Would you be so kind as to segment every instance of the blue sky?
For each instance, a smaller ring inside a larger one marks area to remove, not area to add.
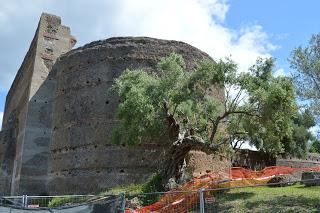
[[[270,36],[271,42],[279,47],[274,51],[272,52],[272,56],[276,58],[278,66],[289,72],[289,66],[287,62],[287,59],[294,48],[299,45],[305,45],[308,41],[311,35],[314,34],[319,33],[320,27],[320,15],[319,11],[320,5],[320,1],[314,0],[303,1],[291,0],[283,0],[279,1],[275,0],[261,0],[257,1],[251,0],[235,0],[230,2],[230,7],[225,22],[226,25],[233,28],[239,28],[239,26],[254,23],[261,25],[266,33]]]
[[[319,32],[320,18],[320,1],[314,0],[305,1],[275,0],[167,0],[121,0],[117,1],[109,0],[75,0],[61,1],[49,0],[45,1],[39,0],[31,0],[32,4],[23,0],[1,0],[0,9],[0,122],[4,107],[6,94],[29,46],[35,31],[40,14],[44,11],[61,16],[63,24],[71,27],[72,32],[77,38],[79,46],[94,40],[102,39],[114,36],[146,36],[185,41],[207,52],[214,58],[229,56],[237,62],[241,70],[246,70],[258,56],[265,57],[277,57],[276,75],[290,73],[287,58],[294,47],[302,44],[306,44],[311,35]]]

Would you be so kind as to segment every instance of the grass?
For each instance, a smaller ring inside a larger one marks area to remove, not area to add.
[[[103,196],[113,194],[118,194],[122,193],[129,194],[137,194],[142,193],[142,192],[144,185],[145,184],[131,184],[127,185],[119,186],[112,188],[108,188],[100,193],[99,195]]]
[[[86,198],[85,197],[77,198],[70,196],[67,196],[63,197],[59,197],[53,198],[53,199],[49,201],[48,206],[50,208],[56,207],[68,204],[72,204],[79,203],[86,201]]]
[[[320,212],[320,186],[306,187],[297,183],[296,185],[284,187],[253,187],[233,189],[227,192],[223,193],[214,193],[215,198],[216,196],[218,212],[280,212]]]
[[[109,188],[106,189],[101,192],[100,192],[98,196],[117,195],[121,193],[125,193],[127,198],[128,197],[135,196],[135,195],[145,193],[159,191],[161,190],[161,177],[158,173],[154,173],[154,174],[150,176],[146,182],[141,184],[131,184]],[[84,202],[88,199],[86,197],[79,199],[76,200],[72,197],[67,197],[69,196],[65,197],[58,197],[54,198],[49,202],[48,207],[52,208],[53,207],[64,206],[62,205],[71,204]],[[160,197],[159,195],[151,196],[144,195],[139,197],[139,202],[143,205],[147,205],[156,202]]]

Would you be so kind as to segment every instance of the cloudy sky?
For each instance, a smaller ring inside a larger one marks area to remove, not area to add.
[[[277,66],[275,70],[276,75],[288,74],[290,71],[288,66],[287,59],[292,49],[296,46],[305,43],[312,33],[318,33],[320,21],[318,10],[320,2],[316,0],[310,0],[306,2],[287,0],[278,1],[274,0],[145,0],[69,0],[65,1],[51,0],[0,0],[0,123],[3,116],[5,97],[34,35],[37,24],[42,11],[55,14],[62,17],[63,24],[71,27],[72,33],[78,40],[77,47],[91,41],[116,36],[146,36],[184,41],[195,46],[208,53],[215,58],[229,56],[239,63],[239,67],[244,70],[252,64],[258,56],[267,57],[277,57]]]

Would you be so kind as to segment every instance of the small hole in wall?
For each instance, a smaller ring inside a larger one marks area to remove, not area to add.
[[[46,104],[49,102],[45,101],[45,105]]]
[[[88,84],[91,82],[87,81],[85,82]]]
[[[101,80],[102,79],[98,78],[98,82],[101,82]]]
[[[104,103],[109,104],[109,100],[108,100]]]
[[[97,171],[95,172],[99,174],[100,172],[101,171]]]
[[[122,173],[126,172],[122,169],[118,172]]]
[[[97,148],[97,145],[95,145],[94,148]]]
[[[33,101],[36,102],[36,99]]]

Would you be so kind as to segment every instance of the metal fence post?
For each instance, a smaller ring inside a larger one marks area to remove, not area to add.
[[[28,195],[25,195],[25,207],[28,207]]]
[[[25,203],[24,195],[22,195],[22,207],[24,207],[25,206],[24,201]]]
[[[204,190],[202,187],[199,191],[200,205],[200,213],[205,213],[204,198]]]
[[[121,193],[120,195],[122,199],[121,206],[121,212],[125,213],[125,209],[126,203],[125,193]]]

